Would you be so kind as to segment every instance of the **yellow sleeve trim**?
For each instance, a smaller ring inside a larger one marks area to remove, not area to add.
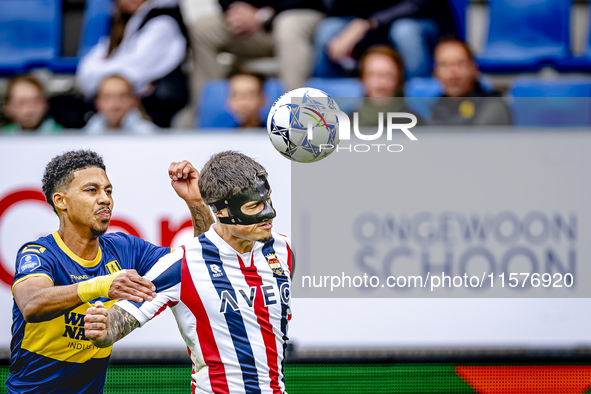
[[[100,263],[102,256],[102,251],[99,245],[99,247],[97,255],[94,260],[86,260],[81,258],[71,251],[64,242],[57,231],[52,234],[54,239],[61,250],[69,256],[73,260],[82,266],[88,268],[93,267]]]
[[[54,284],[53,279],[49,276],[47,274],[41,273],[37,273],[33,274],[30,274],[23,277],[14,282],[11,288],[11,292],[17,284],[29,278],[34,277],[45,277],[49,279],[52,283],[52,285]]]
[[[22,249],[21,254],[33,252],[34,253],[43,253],[46,249],[46,248],[39,245],[32,244],[28,244]]]
[[[176,248],[172,247],[170,249],[170,253],[172,253],[175,249]]]

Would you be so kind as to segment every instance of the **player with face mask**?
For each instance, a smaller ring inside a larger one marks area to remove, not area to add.
[[[220,153],[212,157],[202,170],[199,180],[199,188],[204,202],[213,209],[217,222],[206,232],[159,261],[144,277],[156,285],[157,296],[151,301],[121,301],[108,310],[99,303],[88,309],[85,319],[85,335],[99,348],[110,346],[136,328],[140,327],[167,307],[171,307],[193,363],[192,384],[193,393],[285,393],[283,365],[287,343],[287,324],[291,317],[290,302],[291,273],[295,264],[290,239],[271,230],[276,211],[271,204],[271,191],[265,169],[254,160],[240,153],[229,151]]]

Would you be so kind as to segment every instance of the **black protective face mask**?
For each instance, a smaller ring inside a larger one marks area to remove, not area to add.
[[[240,224],[241,225],[248,225],[257,224],[271,219],[276,216],[276,211],[267,200],[270,188],[265,176],[260,176],[251,187],[241,190],[229,198],[223,199],[210,204],[214,212],[227,208],[229,217],[217,217],[220,223],[232,225]],[[243,205],[253,201],[262,201],[264,204],[263,210],[255,215],[248,215],[242,212],[241,208]]]

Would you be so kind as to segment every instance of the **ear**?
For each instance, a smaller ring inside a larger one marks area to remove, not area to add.
[[[56,208],[57,209],[61,211],[66,211],[67,209],[67,204],[65,198],[65,194],[60,192],[55,192],[52,197],[53,203]]]

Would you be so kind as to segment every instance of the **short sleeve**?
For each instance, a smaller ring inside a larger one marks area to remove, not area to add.
[[[120,307],[132,315],[143,325],[168,307],[174,307],[180,300],[181,276],[181,269],[184,250],[180,248],[160,259],[148,272],[144,277],[149,280],[155,285],[157,296],[150,302],[145,301],[140,303],[124,300],[117,302],[116,305]]]
[[[137,237],[121,233],[114,233],[114,241],[121,244],[124,243],[124,251],[123,268],[131,269],[135,269],[141,277],[146,275],[156,262],[162,257],[168,254],[172,251],[173,248],[157,246]]]
[[[275,233],[273,238],[282,240],[285,244],[286,259],[286,263],[290,273],[290,276],[293,277],[293,273],[295,269],[295,252],[292,246],[291,239],[283,234]]]
[[[15,272],[14,281],[12,287],[28,278],[33,277],[40,276],[47,277],[54,284],[55,278],[54,260],[52,255],[43,246],[35,244],[26,244],[18,252],[15,265]]]
[[[292,247],[291,245],[291,241],[289,239],[289,242],[286,241],[287,246],[289,255],[288,260],[288,267],[290,271],[290,276],[293,278],[294,273],[296,265],[296,256],[295,251]]]

